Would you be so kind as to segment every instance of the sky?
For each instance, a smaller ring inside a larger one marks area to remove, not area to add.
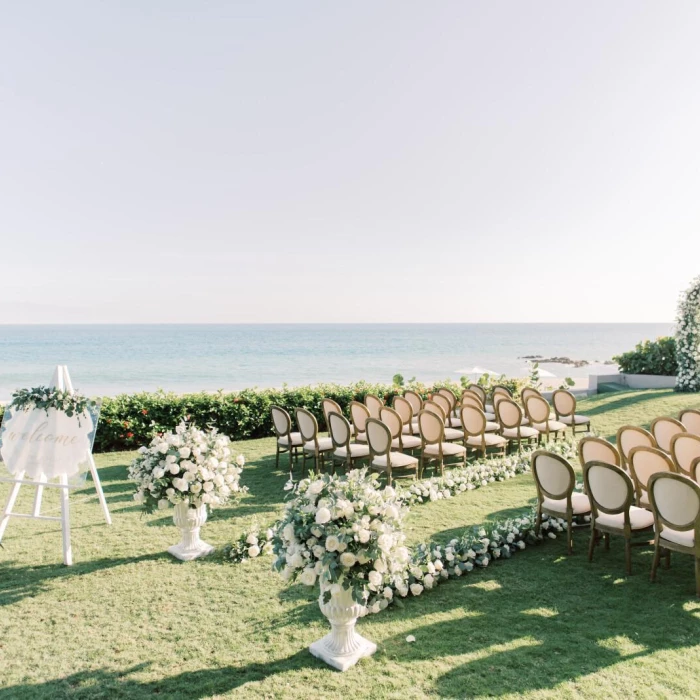
[[[406,1],[183,2],[179,0],[50,2],[4,0],[0,14],[0,323],[349,322],[672,322],[679,294],[700,271],[700,4],[694,0],[655,1],[420,2]]]

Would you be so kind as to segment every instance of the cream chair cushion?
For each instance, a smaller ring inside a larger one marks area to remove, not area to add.
[[[586,514],[590,512],[591,508],[588,496],[582,493],[574,492],[571,497],[572,507],[573,514]],[[559,513],[566,514],[566,499],[558,499],[556,500],[545,497],[543,501],[543,508]]]
[[[367,441],[367,437],[365,432],[361,432],[357,434],[354,439],[360,442],[366,443]]]
[[[629,513],[631,530],[638,530],[645,529],[653,526],[654,520],[653,514],[648,510],[631,505]],[[624,513],[612,514],[608,514],[600,512],[596,520],[598,524],[623,530],[624,528]]]
[[[441,443],[442,451],[444,456],[454,456],[464,454],[466,450],[464,446],[453,443]],[[439,455],[439,451],[440,445],[436,444],[426,445],[423,451],[427,455]]]
[[[292,432],[289,436],[291,439],[292,446],[302,446],[303,442],[300,432]],[[281,436],[277,441],[280,446],[288,447],[289,443],[288,436]]]
[[[485,432],[489,433],[490,432],[495,432],[500,430],[500,425],[496,422],[492,422],[487,419],[485,426]]]
[[[507,444],[507,440],[500,436],[489,433],[484,433],[484,440],[487,447],[496,446],[503,446]],[[482,442],[481,437],[477,436],[471,436],[467,438],[466,442],[468,446],[477,447],[482,447]]]
[[[496,414],[490,411],[484,411],[485,416],[486,420],[492,422],[496,421]]]
[[[527,426],[520,426],[520,436],[524,439],[531,438],[535,438],[539,436],[539,432],[537,430]],[[517,439],[518,433],[517,429],[513,428],[507,428],[502,431],[503,437],[511,439]]]
[[[563,422],[559,422],[555,420],[548,420],[546,426],[544,422],[542,423],[533,423],[531,427],[540,432],[546,432],[548,426],[549,432],[555,432],[565,430],[567,426]]]
[[[352,443],[349,445],[350,451],[350,455],[352,458],[369,456],[369,446],[365,444]],[[334,455],[340,458],[347,458],[347,451],[344,445],[335,451]]]
[[[573,424],[578,425],[589,424],[591,420],[587,417],[582,415],[576,415],[572,416],[563,416],[559,418],[559,422],[566,424],[567,426],[571,426],[573,421]]]
[[[416,436],[410,435],[406,435],[402,436],[403,449],[412,449],[419,448],[422,443],[420,438]],[[399,439],[397,438],[392,441],[392,449],[399,449]]]
[[[445,440],[458,440],[463,438],[463,431],[452,428],[445,427],[444,434]]]
[[[399,468],[416,467],[418,464],[418,459],[410,455],[399,452],[391,452],[390,455],[392,468]],[[387,456],[385,455],[374,457],[371,465],[383,468],[387,468]]]
[[[661,538],[680,545],[693,548],[695,544],[694,530],[680,531],[672,529],[668,527],[662,526],[661,534]]]
[[[323,452],[328,451],[333,449],[333,443],[331,437],[327,437],[323,438],[318,438],[319,451]],[[315,444],[312,440],[304,444],[304,450],[306,451],[315,452],[316,448]]]

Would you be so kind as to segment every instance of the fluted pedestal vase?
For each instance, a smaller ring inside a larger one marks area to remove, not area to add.
[[[181,530],[181,540],[178,544],[168,548],[168,552],[179,560],[188,561],[210,554],[214,551],[214,547],[200,539],[200,529],[205,523],[207,519],[206,505],[202,505],[197,508],[190,507],[189,503],[179,503],[174,507],[173,523]]]
[[[331,624],[331,632],[321,639],[313,643],[309,648],[311,653],[331,666],[341,671],[345,671],[356,664],[359,659],[374,654],[377,648],[376,644],[364,638],[355,631],[356,621],[364,612],[364,608],[352,599],[351,590],[342,588],[339,592],[332,593],[329,603],[323,603],[323,593],[330,587],[324,583],[321,587],[321,594],[319,600],[319,607]]]

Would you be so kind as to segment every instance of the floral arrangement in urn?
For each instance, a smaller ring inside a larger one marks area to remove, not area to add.
[[[129,477],[138,487],[133,499],[142,504],[147,513],[175,506],[174,522],[182,531],[182,541],[168,550],[172,555],[184,560],[190,560],[212,552],[214,548],[199,539],[199,532],[207,517],[207,506],[222,505],[244,493],[248,489],[240,486],[240,477],[245,461],[243,455],[233,456],[230,439],[214,430],[204,431],[191,424],[183,422],[174,431],[154,437],[149,446],[139,448],[139,455],[132,463],[129,470]]]
[[[311,586],[319,583],[320,592],[319,606],[331,623],[332,632],[310,646],[310,652],[340,670],[346,670],[362,657],[375,653],[376,645],[357,634],[354,629],[357,618],[366,614],[369,608],[385,609],[393,595],[394,584],[403,585],[405,571],[411,555],[404,543],[402,523],[406,510],[392,487],[380,488],[377,475],[368,476],[365,470],[356,470],[343,477],[325,475],[300,481],[294,488],[292,500],[287,503],[285,514],[275,529],[273,538],[274,566],[287,581],[296,581]]]

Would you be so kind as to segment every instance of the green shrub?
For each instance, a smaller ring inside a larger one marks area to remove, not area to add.
[[[648,340],[638,343],[633,351],[627,352],[612,358],[619,365],[621,372],[631,374],[676,376],[678,371],[676,356],[676,340],[672,337],[661,337],[653,341]]]

